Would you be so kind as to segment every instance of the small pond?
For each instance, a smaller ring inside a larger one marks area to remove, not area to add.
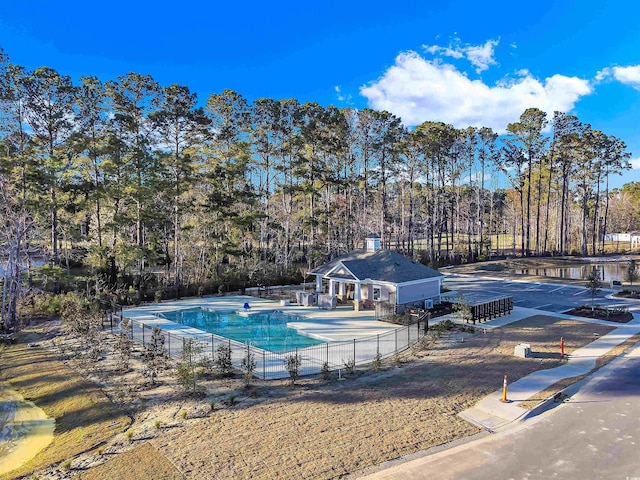
[[[0,476],[17,468],[32,458],[52,441],[55,424],[55,420],[47,417],[44,411],[31,402],[26,400],[16,391],[3,384],[0,384]]]
[[[4,276],[7,259],[5,258],[0,258],[0,277]],[[44,259],[32,259],[32,267],[40,267],[44,266],[46,262],[45,261]],[[23,264],[22,267],[23,270],[26,270],[26,264]]]
[[[512,270],[512,273],[518,274],[570,279],[586,279],[593,268],[597,268],[600,273],[600,279],[606,282],[613,280],[625,280],[627,269],[627,262],[610,262],[606,263],[596,263],[582,264],[569,266],[536,268],[516,269]]]

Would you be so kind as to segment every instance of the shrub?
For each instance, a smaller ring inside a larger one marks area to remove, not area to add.
[[[587,281],[585,287],[590,292],[591,296],[591,309],[593,312],[595,308],[594,303],[594,298],[601,288],[600,273],[599,269],[597,267],[593,267],[591,271],[587,277]]]
[[[236,396],[235,394],[231,394],[229,398],[228,404],[231,406],[235,405],[236,401]]]
[[[382,357],[379,351],[377,353],[373,362],[373,369],[377,371],[381,369],[382,365]]]
[[[131,443],[133,442],[133,439],[134,433],[132,429],[130,429],[126,431],[125,434],[126,439]]]
[[[181,417],[184,421],[187,417],[187,410],[185,409],[186,410],[182,410],[180,414]]]
[[[118,369],[121,371],[128,371],[133,347],[133,343],[128,334],[130,327],[130,320],[125,317],[122,320],[120,327],[120,332],[117,338],[115,347],[118,355],[117,360]]]
[[[204,370],[208,361],[202,357],[202,353],[203,349],[201,344],[194,338],[186,338],[183,342],[183,347],[179,363],[176,370],[177,380],[183,387],[187,393],[194,395],[197,393],[199,380],[204,374]]]
[[[473,318],[473,315],[471,307],[466,297],[462,294],[460,294],[457,300],[457,303],[454,304],[454,309],[458,314],[460,318],[466,322],[470,322]]]
[[[144,368],[142,374],[151,381],[151,384],[155,384],[159,373],[167,368],[168,362],[168,354],[165,345],[165,339],[160,328],[157,326],[152,329],[152,335],[150,340],[145,347],[143,358]]]
[[[69,471],[71,468],[71,460],[66,460],[61,464],[61,468],[66,471]]]
[[[291,380],[291,384],[294,385],[299,376],[299,369],[301,365],[301,360],[300,356],[296,353],[297,354],[292,354],[288,356],[284,359],[285,368],[286,368],[289,374]]]
[[[322,366],[321,371],[322,375],[325,380],[329,380],[331,376],[330,373],[331,372],[329,366],[328,362],[324,362]]]
[[[81,347],[89,358],[95,360],[100,356],[101,350],[101,342],[98,341],[98,335],[101,329],[102,323],[102,314],[90,303],[84,299],[77,293],[68,293],[62,300],[60,309],[62,321],[66,331],[80,340]]]
[[[345,365],[345,369],[349,374],[353,374],[355,370],[355,359],[351,359],[345,362],[343,359],[344,367]]]
[[[241,365],[246,386],[249,386],[252,380],[253,374],[257,366],[256,360],[247,348],[246,356],[242,360]]]
[[[215,410],[216,403],[215,401],[211,401],[210,404],[210,408],[212,412]]]
[[[161,422],[160,420],[156,420],[154,423],[154,427],[156,430],[160,430],[161,428]]]
[[[232,354],[230,346],[225,344],[221,344],[218,348],[216,352],[216,357],[214,363],[216,369],[219,374],[224,377],[227,377],[231,375],[233,367],[232,362]]]
[[[156,290],[154,294],[154,302],[157,303],[161,303],[163,295],[161,290]]]

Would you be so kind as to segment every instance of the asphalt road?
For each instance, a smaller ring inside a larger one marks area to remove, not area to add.
[[[498,295],[509,295],[514,297],[514,305],[520,307],[531,308],[560,313],[578,306],[591,303],[591,294],[585,287],[572,285],[550,283],[498,280],[494,280],[471,276],[450,275],[445,277],[444,286],[450,289],[465,293],[479,292],[484,294],[491,293]],[[614,292],[608,289],[599,291],[594,298],[594,304],[609,307],[627,307],[631,310],[640,310],[640,302],[636,300],[620,299],[610,299],[604,298]]]
[[[616,360],[598,372],[567,402],[510,430],[430,456],[418,459],[372,475],[377,479],[423,479],[428,480],[451,479],[577,479],[582,480],[601,479],[640,480],[640,348],[639,343],[628,356]]]

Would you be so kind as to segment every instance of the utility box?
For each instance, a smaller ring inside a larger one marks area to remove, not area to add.
[[[332,295],[323,294],[319,294],[317,298],[317,306],[322,309],[331,310],[335,310],[337,306],[337,298]]]
[[[514,349],[514,354],[516,357],[523,358],[529,358],[531,355],[531,351],[530,344],[526,344],[522,343],[523,344],[516,345]]]
[[[315,305],[316,301],[316,295],[312,293],[308,293],[303,291],[296,291],[296,298],[298,305],[303,306],[311,306]]]
[[[617,289],[622,288],[622,281],[618,280],[611,280],[610,283],[610,287],[613,289]]]

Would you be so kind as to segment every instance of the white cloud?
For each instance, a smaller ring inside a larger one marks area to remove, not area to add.
[[[634,66],[622,67],[616,66],[612,68],[613,75],[616,79],[622,83],[627,84],[640,91],[640,65],[636,65]]]
[[[350,103],[352,96],[349,94],[343,94],[341,90],[340,86],[335,86],[334,89],[337,95],[337,100],[341,102],[345,102]]]
[[[603,69],[598,71],[595,76],[594,79],[596,82],[600,82],[606,79],[611,76],[611,69],[608,67],[603,68]]]
[[[515,122],[526,108],[537,107],[551,115],[554,110],[569,112],[581,97],[590,93],[592,89],[588,81],[556,74],[541,81],[526,71],[521,71],[518,78],[503,80],[492,86],[480,80],[472,80],[452,65],[425,59],[414,51],[400,53],[396,58],[395,63],[377,80],[360,88],[360,93],[368,99],[369,106],[376,109],[389,111],[400,117],[406,125],[417,125],[427,120],[444,121],[457,127],[476,126],[488,126],[499,132],[504,132],[508,123]]]
[[[454,57],[452,58],[460,59],[464,57],[463,53],[460,49],[456,48],[452,48],[451,46],[447,47],[443,47],[435,45],[430,46],[424,45],[423,47],[425,51],[434,55],[439,54],[443,56]]]
[[[476,72],[480,73],[482,71],[488,69],[490,65],[496,64],[494,57],[494,49],[498,44],[499,40],[488,40],[484,45],[478,46],[470,46],[466,48],[466,54],[469,61],[476,67]]]
[[[629,163],[631,164],[631,168],[635,170],[640,170],[640,156],[639,158],[635,158],[630,160]]]
[[[482,45],[475,45],[466,44],[462,45],[459,38],[453,37],[449,46],[445,47],[434,45],[423,45],[424,50],[430,54],[451,57],[457,59],[466,58],[470,63],[476,67],[476,72],[480,73],[496,63],[494,56],[494,49],[498,44],[500,40],[489,40]]]

